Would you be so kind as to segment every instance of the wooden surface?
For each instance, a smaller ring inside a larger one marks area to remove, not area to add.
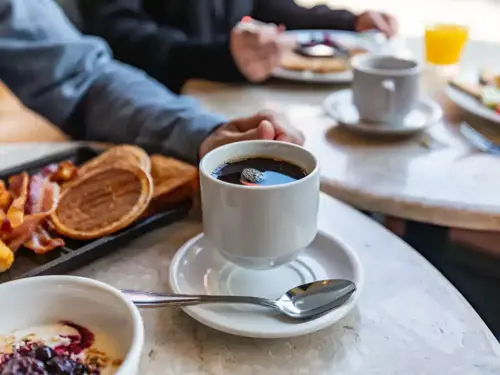
[[[67,141],[68,137],[52,124],[42,117],[25,107],[6,86],[0,80],[0,143],[35,142],[54,142]]]

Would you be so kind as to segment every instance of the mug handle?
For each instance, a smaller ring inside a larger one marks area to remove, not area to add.
[[[381,83],[382,88],[386,91],[386,107],[387,111],[391,116],[393,112],[394,100],[394,95],[396,90],[395,86],[395,82],[393,80],[387,79],[388,80],[383,80]]]

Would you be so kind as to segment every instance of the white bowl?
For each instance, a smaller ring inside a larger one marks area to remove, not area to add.
[[[0,285],[0,335],[7,334],[14,330],[27,329],[34,326],[57,323],[61,321],[70,321],[83,326],[93,331],[100,332],[114,342],[116,354],[123,360],[122,365],[116,369],[115,375],[137,375],[144,338],[144,329],[141,315],[135,306],[124,298],[119,290],[100,282],[85,278],[70,276],[42,276],[13,281]]]

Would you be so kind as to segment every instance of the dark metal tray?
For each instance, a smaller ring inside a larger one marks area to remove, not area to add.
[[[38,255],[26,249],[22,248],[17,251],[14,264],[10,270],[0,274],[0,283],[20,278],[43,275],[63,274],[83,266],[116,250],[121,246],[149,231],[170,224],[183,218],[188,214],[193,203],[189,200],[180,204],[166,208],[165,210],[145,219],[141,220],[134,224],[113,235],[90,241],[81,241],[64,238],[67,245],[43,255]],[[58,153],[5,170],[0,171],[0,179],[7,180],[9,176],[26,171],[31,175],[36,173],[46,166],[52,163],[58,163],[65,160],[71,160],[75,165],[79,165],[100,154],[102,150],[87,146],[81,146],[62,152]]]

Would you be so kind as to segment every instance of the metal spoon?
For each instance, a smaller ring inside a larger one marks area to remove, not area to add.
[[[343,305],[351,296],[356,290],[356,286],[352,281],[340,279],[334,280],[326,280],[318,281],[298,286],[288,291],[276,300],[247,296],[200,295],[186,295],[153,293],[128,290],[121,290],[125,297],[139,307],[185,306],[212,303],[225,303],[250,304],[263,306],[273,308],[290,317],[296,319],[305,319],[317,317]]]

